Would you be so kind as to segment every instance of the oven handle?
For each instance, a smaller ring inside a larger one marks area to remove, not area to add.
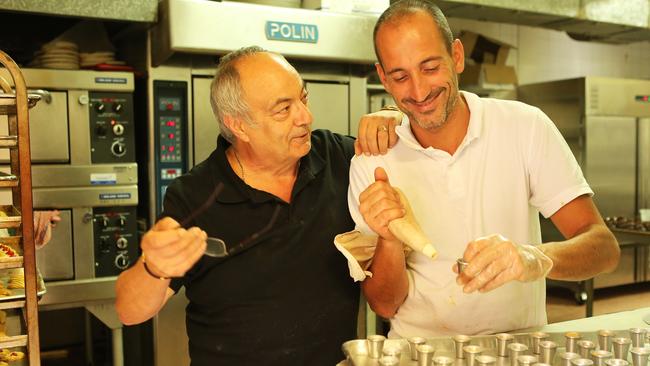
[[[28,94],[35,94],[41,96],[41,100],[43,100],[47,103],[50,104],[52,100],[52,98],[51,93],[47,90],[42,89],[39,89],[35,90],[28,90]]]

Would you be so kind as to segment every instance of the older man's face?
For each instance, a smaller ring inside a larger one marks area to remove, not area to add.
[[[282,57],[268,53],[259,53],[241,60],[237,65],[245,98],[250,108],[250,115],[252,119],[258,126],[247,130],[251,139],[251,146],[263,156],[277,161],[296,160],[307,154],[311,147],[311,125],[313,118],[307,106],[307,95],[303,81],[295,69]]]

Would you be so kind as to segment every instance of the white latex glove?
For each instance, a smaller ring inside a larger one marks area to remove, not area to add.
[[[480,238],[468,244],[463,257],[469,264],[457,278],[457,283],[462,286],[465,293],[470,293],[475,291],[486,292],[499,287],[511,281],[529,282],[545,277],[550,271],[553,265],[552,260],[536,247],[529,245],[519,245],[499,235],[492,235],[488,237]],[[458,272],[455,263],[452,270]]]

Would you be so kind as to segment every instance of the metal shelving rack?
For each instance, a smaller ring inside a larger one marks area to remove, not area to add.
[[[11,187],[13,205],[0,206],[0,210],[7,215],[0,217],[0,228],[15,228],[17,236],[1,237],[0,242],[22,249],[22,255],[14,260],[0,264],[0,268],[24,268],[25,298],[0,301],[0,309],[11,309],[22,308],[24,312],[26,335],[11,336],[0,338],[0,348],[27,347],[29,366],[40,366],[40,355],[37,300],[38,284],[35,257],[30,148],[28,110],[39,100],[37,96],[28,96],[25,82],[20,70],[14,61],[4,52],[0,51],[0,64],[8,70],[13,80],[13,90],[7,81],[0,77],[0,115],[7,115],[9,136],[0,136],[0,148],[10,148],[10,173],[0,175],[0,187]]]

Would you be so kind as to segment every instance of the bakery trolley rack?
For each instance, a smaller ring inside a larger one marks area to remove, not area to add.
[[[29,122],[28,110],[40,99],[38,95],[28,95],[24,78],[16,63],[4,52],[0,51],[0,66],[6,68],[13,80],[14,89],[5,79],[0,77],[0,115],[7,115],[8,135],[0,137],[0,148],[9,149],[10,165],[10,173],[0,173],[0,188],[11,188],[12,196],[12,205],[0,206],[3,213],[0,217],[0,229],[13,229],[15,233],[11,236],[0,237],[0,243],[15,247],[17,256],[8,261],[0,261],[0,270],[6,270],[24,268],[24,296],[14,296],[0,297],[0,310],[11,309],[23,309],[26,333],[22,335],[0,337],[0,348],[28,347],[26,358],[31,366],[40,366],[40,351],[38,325],[37,295],[39,286],[37,275],[35,256],[31,169]]]

